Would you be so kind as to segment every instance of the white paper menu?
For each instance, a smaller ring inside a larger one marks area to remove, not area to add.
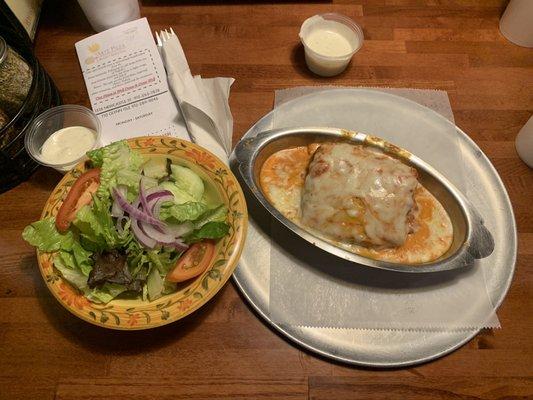
[[[142,18],[110,29],[79,41],[75,45],[93,111],[97,114],[102,126],[102,144],[106,145],[116,140],[145,135],[163,135],[189,139],[175,102],[169,89],[165,71],[146,18]]]

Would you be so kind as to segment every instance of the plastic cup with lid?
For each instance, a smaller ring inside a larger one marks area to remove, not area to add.
[[[141,18],[138,0],[77,0],[92,27],[95,31],[100,32],[121,24]]]
[[[519,156],[530,168],[533,168],[533,117],[532,115],[522,128],[518,134],[516,138],[515,143],[516,149]]]
[[[343,15],[335,13],[327,13],[313,16],[304,21],[301,27],[299,35],[305,51],[305,58],[308,68],[317,75],[328,77],[337,75],[346,69],[352,57],[362,46],[364,38],[362,29],[351,19]]]
[[[101,132],[101,125],[95,113],[85,107],[78,105],[62,105],[50,109],[41,114],[33,120],[25,135],[25,148],[29,155],[37,162],[42,165],[53,168],[62,173],[67,172],[86,157],[86,152],[101,146],[100,138]]]

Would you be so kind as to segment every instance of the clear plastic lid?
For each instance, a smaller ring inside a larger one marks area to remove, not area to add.
[[[301,40],[307,51],[314,53],[315,56],[331,59],[338,59],[340,60],[352,57],[363,45],[364,37],[361,27],[351,19],[343,15],[336,13],[327,13],[315,15],[305,20],[301,27],[299,35]],[[327,55],[316,52],[313,48],[309,46],[307,39],[312,31],[318,29],[331,29],[332,24],[341,24],[339,32],[351,45],[352,51],[338,56]]]

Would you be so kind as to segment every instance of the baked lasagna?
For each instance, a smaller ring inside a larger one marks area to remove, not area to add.
[[[260,185],[268,200],[283,214],[292,221],[316,235],[352,252],[376,259],[393,262],[414,264],[432,261],[438,258],[448,250],[452,241],[452,225],[448,215],[438,200],[417,181],[417,170],[374,148],[356,144],[335,142],[285,149],[272,155],[265,161],[260,174]]]

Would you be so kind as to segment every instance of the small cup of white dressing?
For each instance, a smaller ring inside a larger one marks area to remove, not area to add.
[[[25,136],[25,147],[30,156],[39,163],[45,166],[51,167],[62,173],[67,172],[85,157],[86,152],[100,146],[100,139],[101,125],[96,115],[90,110],[85,107],[77,105],[62,105],[50,109],[41,114],[33,120]]]
[[[304,21],[301,27],[299,35],[305,50],[305,57],[308,68],[313,72],[318,75],[326,77],[334,76],[345,70],[353,55],[361,48],[364,38],[362,29],[351,19],[340,14],[334,13],[327,13],[313,16]]]

